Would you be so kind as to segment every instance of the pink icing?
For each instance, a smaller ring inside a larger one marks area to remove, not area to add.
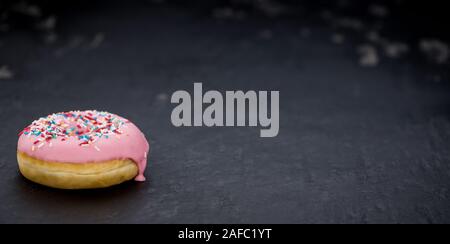
[[[145,181],[144,173],[146,166],[149,149],[149,145],[144,135],[133,123],[119,116],[104,112],[90,111],[76,111],[73,112],[54,114],[36,121],[25,129],[21,134],[18,141],[18,151],[22,152],[32,157],[46,161],[78,163],[87,163],[98,162],[117,159],[131,159],[138,165],[139,172],[135,179],[137,181]],[[99,124],[97,118],[107,115],[110,118],[114,118],[113,126],[100,123],[100,129],[97,129]],[[83,117],[75,122],[71,119],[75,116],[86,116],[92,120],[89,120]],[[76,125],[82,121],[83,127],[77,129]],[[69,133],[64,129],[73,128],[76,130]],[[87,135],[90,140],[79,136]],[[68,113],[71,117],[67,117],[61,116]],[[120,120],[120,124],[115,122]],[[50,124],[56,121],[56,124]]]

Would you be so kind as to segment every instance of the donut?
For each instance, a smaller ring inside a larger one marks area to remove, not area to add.
[[[144,134],[131,121],[111,113],[93,110],[75,111],[55,113],[34,121],[19,133],[17,156],[19,170],[24,177],[36,183],[55,188],[66,189],[83,189],[102,188],[116,185],[129,180],[145,181],[144,172],[146,168],[149,146]]]

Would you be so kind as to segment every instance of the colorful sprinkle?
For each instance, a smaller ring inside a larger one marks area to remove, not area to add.
[[[127,121],[111,113],[92,110],[93,111],[76,111],[57,113],[39,119],[35,121],[29,126],[19,133],[19,136],[25,135],[28,137],[33,136],[37,140],[33,142],[32,151],[36,150],[35,145],[39,144],[36,148],[40,148],[47,143],[51,146],[52,144],[52,140],[60,139],[61,141],[65,141],[72,137],[76,137],[80,146],[90,146],[100,138],[108,139],[111,135],[115,135],[117,137],[123,133],[121,129],[126,126]],[[94,144],[94,148],[98,151],[101,150]]]

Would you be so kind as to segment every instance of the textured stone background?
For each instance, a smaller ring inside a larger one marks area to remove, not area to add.
[[[0,34],[0,66],[7,65],[12,77],[0,79],[0,223],[317,223],[450,223],[450,102],[447,64],[436,64],[422,57],[417,48],[415,36],[421,34],[387,29],[385,33],[398,37],[411,47],[407,55],[396,59],[386,57],[380,50],[379,61],[372,67],[362,67],[358,60],[357,46],[366,42],[363,37],[367,30],[336,30],[329,22],[327,12],[300,8],[300,15],[272,16],[273,5],[260,13],[244,6],[241,12],[204,4],[195,7],[171,3],[140,3],[124,5],[114,2],[107,4],[50,7],[40,16],[32,16]],[[18,132],[36,118],[57,111],[92,108],[114,112],[132,120],[142,129],[152,143],[146,183],[131,182],[108,189],[89,191],[63,191],[46,188],[27,181],[18,172],[15,155]],[[275,138],[259,138],[259,130],[255,128],[175,128],[170,124],[170,95],[177,89],[193,90],[193,82],[203,82],[204,90],[280,90],[280,134]],[[54,13],[56,22],[37,28],[33,23],[47,20]],[[335,32],[343,33],[346,37],[342,44],[332,43]],[[392,27],[399,23],[388,19],[379,22]]]

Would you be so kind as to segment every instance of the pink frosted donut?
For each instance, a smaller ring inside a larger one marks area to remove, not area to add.
[[[130,121],[112,113],[87,110],[89,111],[76,111],[57,113],[38,119],[22,131],[19,136],[17,154],[20,172],[27,178],[38,183],[52,187],[68,189],[100,188],[117,184],[133,178],[137,181],[145,181],[144,172],[146,167],[149,145],[143,133]]]

